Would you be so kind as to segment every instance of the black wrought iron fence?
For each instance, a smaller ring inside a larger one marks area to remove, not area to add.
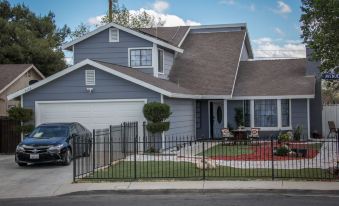
[[[99,141],[99,132],[93,133],[92,152],[89,157],[81,157],[74,160],[74,181],[83,180],[109,180],[162,179],[188,179],[253,178],[278,179],[282,178],[299,179],[324,179],[333,180],[337,179],[338,155],[338,139],[332,139],[312,141],[288,141],[280,142],[274,137],[251,140],[234,141],[220,140],[197,140],[193,137],[166,137],[138,136],[138,127],[136,123],[131,123],[114,130],[112,126],[108,133],[104,131],[104,135],[110,134],[107,138],[103,138]],[[88,167],[86,161],[91,162]],[[88,170],[82,170],[83,166]],[[79,141],[74,144],[81,144]]]

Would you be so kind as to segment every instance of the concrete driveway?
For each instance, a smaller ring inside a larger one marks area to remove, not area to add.
[[[25,167],[19,167],[14,161],[14,156],[5,155],[0,155],[0,198],[8,198],[49,196],[53,195],[55,191],[59,189],[63,185],[72,183],[72,165],[66,166],[52,164],[44,165],[33,165]]]

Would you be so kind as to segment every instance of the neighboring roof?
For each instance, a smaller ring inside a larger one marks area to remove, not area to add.
[[[14,83],[28,71],[31,69],[34,69],[42,79],[45,78],[43,74],[41,74],[41,72],[35,68],[33,64],[0,64],[0,93],[1,93]]]
[[[240,59],[241,51],[246,33],[245,31],[237,31],[233,32],[201,33],[189,33],[182,45],[182,48],[186,51],[182,54],[178,54],[175,60],[169,76],[171,81],[178,83],[181,86],[192,90],[201,95],[231,95],[235,79],[238,66]]]
[[[68,50],[72,50],[72,46],[94,35],[107,29],[111,27],[114,27],[118,29],[126,32],[144,39],[164,47],[178,52],[182,54],[183,50],[174,45],[173,45],[158,38],[156,38],[147,34],[142,33],[136,30],[135,30],[128,28],[122,26],[111,22],[92,31],[74,40],[69,42],[62,45],[62,49]]]
[[[306,68],[306,59],[281,59],[279,60],[266,60],[244,61],[240,62],[237,78],[233,95],[234,97],[249,96],[296,96],[305,95],[311,98],[315,93],[315,76],[305,76]]]
[[[164,27],[146,28],[142,28],[138,29],[139,31],[143,33],[154,37],[162,40],[171,44],[175,46],[180,47],[180,44],[184,39],[189,31],[190,27],[188,26],[178,26],[176,27]]]
[[[69,73],[86,65],[90,65],[94,67],[102,70],[124,79],[154,91],[169,97],[184,98],[201,98],[201,96],[195,94],[191,91],[187,89],[180,87],[174,83],[167,80],[160,79],[147,74],[128,67],[122,66],[119,65],[86,59],[74,65],[55,74],[50,76],[47,78],[27,87],[12,94],[8,95],[9,100],[13,99],[21,95],[31,91],[39,87],[52,81]]]

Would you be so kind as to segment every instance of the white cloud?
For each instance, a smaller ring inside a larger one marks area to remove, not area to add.
[[[266,37],[265,37],[253,40],[254,46],[254,54],[255,58],[259,59],[262,58],[305,58],[306,54],[305,47],[305,45],[301,43],[298,43],[294,40],[286,40],[283,45],[279,45],[272,40],[273,39]]]
[[[73,58],[71,57],[65,57],[64,59],[67,65],[73,65]]]
[[[161,0],[157,0],[153,3],[152,7],[154,11],[155,10],[157,12],[162,13],[168,9],[170,5],[169,4],[168,2]]]
[[[273,10],[277,13],[280,14],[284,14],[291,13],[292,11],[291,7],[289,5],[282,1],[277,1],[277,9]]]
[[[231,5],[235,4],[235,0],[220,0],[219,3],[222,4],[226,4]]]
[[[156,23],[157,22],[160,20],[165,22],[164,26],[183,26],[187,25],[192,26],[196,25],[200,25],[202,24],[198,22],[193,20],[187,19],[186,20],[178,16],[170,14],[167,14],[161,13],[151,9],[146,9],[142,8],[138,10],[130,10],[130,13],[133,14],[139,13],[144,11],[155,18]],[[89,18],[87,22],[91,25],[100,25],[101,19],[106,15],[100,15],[98,16]]]
[[[273,30],[280,36],[285,36],[285,33],[278,27],[277,27]]]

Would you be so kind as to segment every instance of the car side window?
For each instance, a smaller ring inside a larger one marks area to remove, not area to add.
[[[74,125],[73,124],[70,128],[70,135],[73,136],[73,135],[78,133]]]
[[[84,133],[85,131],[83,127],[79,124],[76,124],[76,127],[79,133]]]

